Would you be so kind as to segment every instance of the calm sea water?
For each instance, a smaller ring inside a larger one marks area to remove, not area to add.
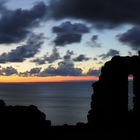
[[[92,89],[92,81],[88,82],[87,81],[85,82],[75,82],[45,83],[32,83],[4,84],[0,84],[0,99],[1,99],[5,100],[8,105],[30,105],[32,104],[37,106],[40,110],[46,114],[47,119],[51,120],[53,125],[61,125],[66,123],[69,124],[75,124],[78,122],[87,122],[87,114],[90,108],[91,96],[93,92]],[[129,105],[129,109],[132,109],[133,103],[132,97],[133,97],[132,81],[130,81],[129,84],[129,99],[128,97]]]
[[[51,120],[53,125],[61,125],[66,123],[71,124],[75,124],[78,122],[87,122],[87,114],[90,108],[91,96],[92,92],[93,94],[92,88],[91,86],[93,82],[91,81],[86,82],[75,82],[45,83],[26,83],[0,84],[0,99],[3,99],[9,105],[30,105],[32,104],[37,106],[40,110],[46,114],[47,119]]]

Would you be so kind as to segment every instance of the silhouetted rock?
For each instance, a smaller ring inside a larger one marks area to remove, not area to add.
[[[6,105],[4,101],[2,100],[0,100],[0,107],[4,107]]]
[[[42,129],[42,130],[51,126],[51,122],[48,120],[46,120],[46,118],[45,114],[40,111],[39,111],[37,107],[33,105],[28,106],[7,106],[2,99],[1,101],[0,99],[0,129],[8,131],[16,130],[21,131],[23,130],[28,131],[28,130],[32,131],[36,130],[35,131],[39,130],[38,131]]]
[[[132,120],[136,120],[137,123],[139,119],[140,109],[140,56],[124,57],[116,56],[114,57],[113,57],[111,61],[107,62],[102,68],[100,78],[99,76],[99,81],[93,84],[94,94],[92,95],[91,110],[89,111],[88,118],[88,125],[92,126],[101,127],[128,127],[128,126]],[[133,112],[130,113],[128,110],[128,77],[129,75],[133,75],[134,79],[133,85],[135,98],[134,101],[134,108]]]

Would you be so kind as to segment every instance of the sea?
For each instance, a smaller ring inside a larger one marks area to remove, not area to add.
[[[90,108],[91,96],[93,92],[92,87],[92,83],[95,81],[82,81],[78,82],[61,82],[41,83],[4,83],[0,84],[0,99],[1,99],[5,101],[7,105],[34,105],[38,107],[38,109],[46,114],[46,118],[47,120],[51,120],[53,126],[54,125],[70,124],[72,125],[76,124],[78,122],[87,122],[87,115]]]
[[[69,124],[74,125],[78,122],[82,122],[86,123],[87,121],[87,116],[89,109],[90,111],[91,96],[93,93],[92,84],[96,81],[78,81],[76,82],[62,82],[42,83],[6,83],[0,84],[0,99],[4,100],[5,101],[7,105],[22,105],[26,106],[30,105],[34,105],[38,107],[38,109],[46,114],[46,118],[47,120],[51,120],[53,126],[54,125],[58,125]],[[132,91],[132,82],[133,81],[129,82],[129,99],[128,97],[129,105],[129,109],[132,109],[133,103],[132,96],[133,98]]]

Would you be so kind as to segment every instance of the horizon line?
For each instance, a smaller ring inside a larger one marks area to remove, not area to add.
[[[40,77],[34,76],[30,77],[26,77],[12,76],[0,76],[0,83],[37,83],[41,82],[39,83],[50,82],[74,82],[78,81],[76,82],[80,81],[78,82],[83,81],[96,81],[100,78],[96,76],[56,76]]]

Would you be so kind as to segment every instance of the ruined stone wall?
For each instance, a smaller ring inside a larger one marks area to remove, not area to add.
[[[139,111],[140,97],[140,69],[140,61],[139,56],[128,57],[124,57],[116,56],[110,61],[105,64],[101,71],[101,74],[98,81],[97,82],[93,84],[94,94],[92,95],[91,110],[89,111],[88,118],[88,124],[93,125],[101,126],[106,125],[111,125],[115,126],[122,125],[127,125],[129,120],[128,119],[128,77],[130,74],[134,75],[134,88],[135,100],[134,110]]]

